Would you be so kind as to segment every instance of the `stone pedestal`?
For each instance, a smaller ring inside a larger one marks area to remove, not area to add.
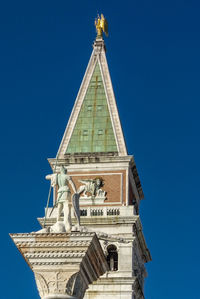
[[[74,232],[72,233],[46,233],[14,234],[10,235],[19,250],[34,273],[38,290],[41,298],[44,299],[65,299],[69,298],[74,299],[82,299],[89,284],[96,280],[109,269],[102,249],[98,239],[95,233],[86,233]]]

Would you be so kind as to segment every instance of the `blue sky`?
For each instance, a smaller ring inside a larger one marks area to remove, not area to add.
[[[200,249],[199,230],[199,211],[200,207],[199,192],[200,146],[199,133],[200,87],[200,20],[199,16],[200,4],[196,1],[180,1],[176,0],[160,1],[155,0],[127,1],[98,1],[94,0],[74,1],[11,1],[0,1],[0,100],[1,170],[0,174],[1,192],[1,299],[39,298],[32,273],[8,236],[8,232],[30,232],[40,229],[36,217],[43,216],[48,193],[49,184],[44,177],[50,170],[46,157],[55,157],[60,142],[92,50],[92,44],[95,38],[94,17],[102,11],[109,21],[109,38],[106,38],[107,57],[124,133],[129,153],[134,155],[145,196],[140,211],[145,237],[153,259],[147,266],[148,274],[145,286],[146,299],[199,299],[199,253]]]

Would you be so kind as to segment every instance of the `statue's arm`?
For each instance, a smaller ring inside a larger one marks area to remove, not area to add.
[[[57,185],[57,175],[55,174],[49,174],[51,175],[46,175],[46,177],[44,177],[48,180],[51,180],[51,186],[54,187]]]

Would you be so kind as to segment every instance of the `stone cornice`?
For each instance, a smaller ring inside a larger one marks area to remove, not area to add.
[[[89,227],[92,225],[97,235],[100,240],[106,240],[125,243],[133,242],[136,236],[141,253],[141,255],[145,263],[151,261],[151,257],[150,252],[148,248],[143,234],[141,220],[140,222],[140,218],[137,214],[132,216],[126,217],[109,217],[111,218],[105,217],[93,217],[95,218],[90,217],[86,218],[87,217],[81,217],[81,225],[88,227],[88,233],[89,231]],[[100,232],[99,233],[95,227],[103,223],[105,225],[127,224],[133,225],[133,233],[131,234],[123,234],[123,236],[107,234]],[[52,218],[47,218],[46,223],[47,226],[51,226],[55,223],[56,219]],[[38,218],[39,224],[43,225],[44,218]]]
[[[76,165],[81,165],[79,166],[85,167],[84,165],[85,163],[88,169],[91,163],[91,165],[95,164],[99,165],[99,163],[124,163],[122,162],[130,163],[131,160],[132,162],[133,156],[123,156],[113,155],[109,155],[109,153],[104,154],[96,153],[87,153],[85,154],[73,154],[65,155],[65,157],[57,160],[57,165],[59,168],[59,165],[67,164],[69,169]],[[53,170],[56,163],[56,158],[48,158],[48,160],[52,169]]]

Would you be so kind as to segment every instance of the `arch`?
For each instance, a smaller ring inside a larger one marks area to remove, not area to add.
[[[112,244],[107,247],[107,261],[110,271],[117,271],[118,269],[118,256],[117,247],[114,245]]]

